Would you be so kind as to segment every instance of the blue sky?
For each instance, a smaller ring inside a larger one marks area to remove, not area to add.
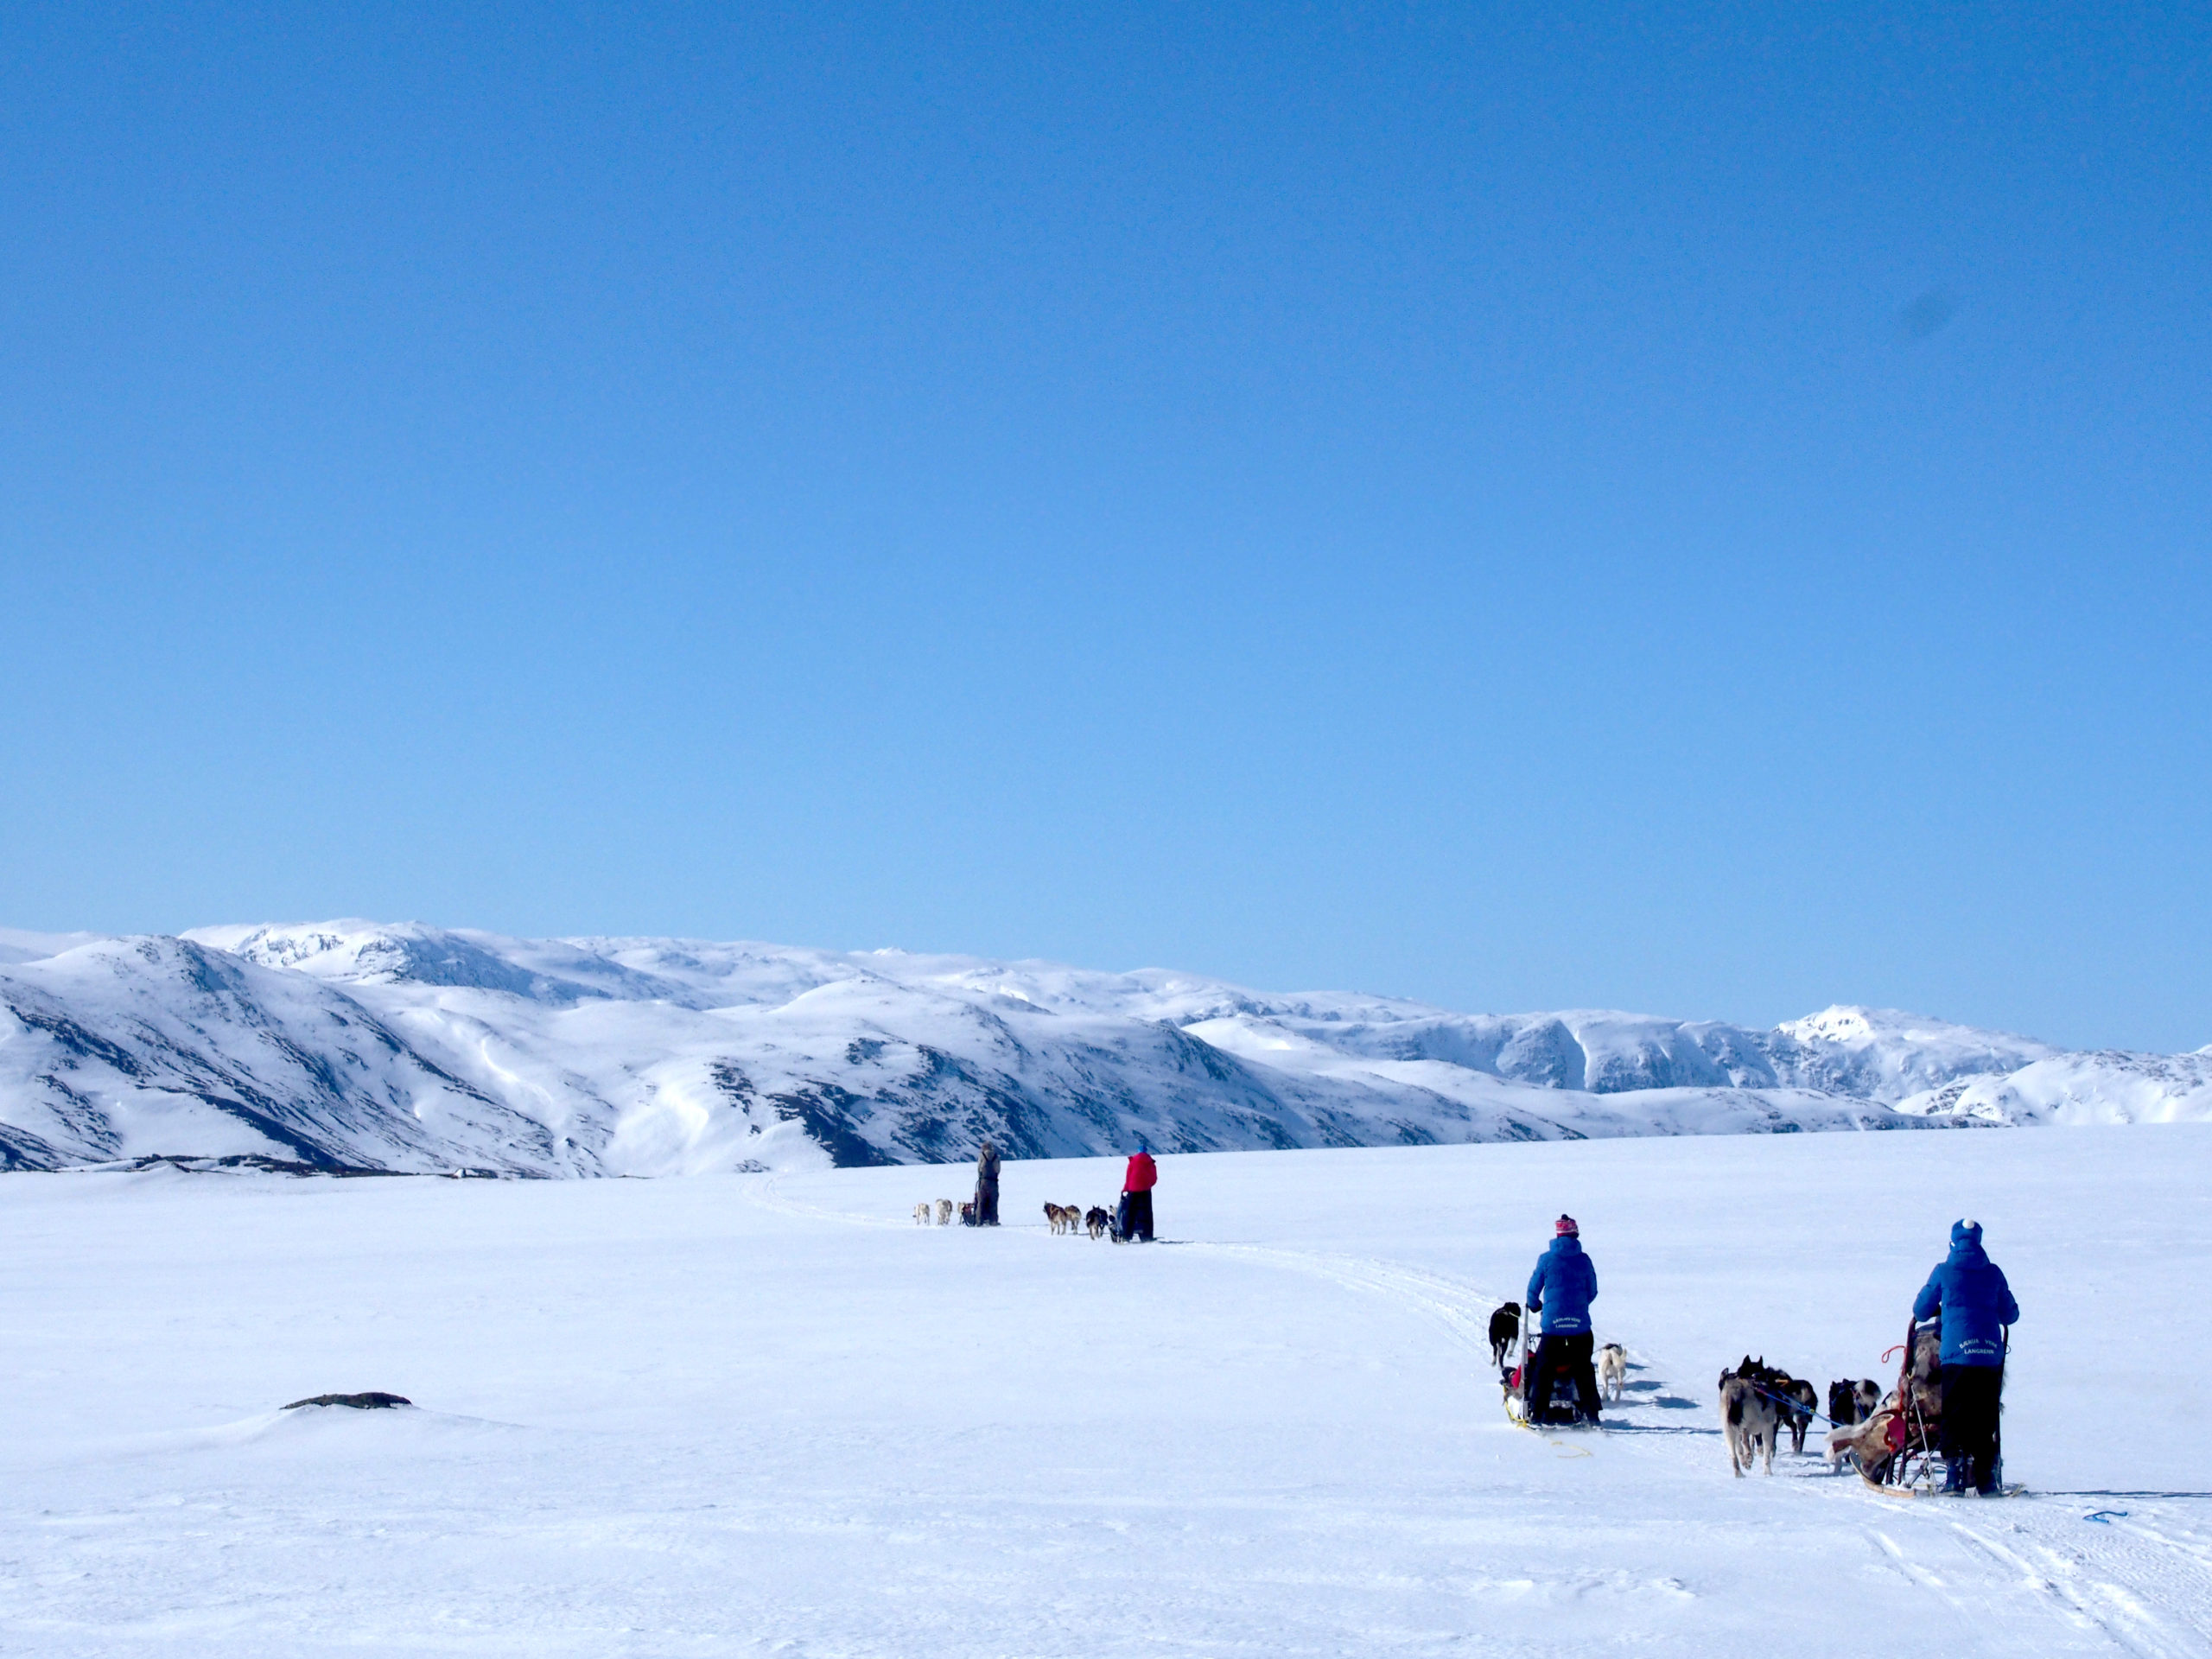
[[[1498,7],[10,8],[0,41],[0,920],[121,931],[359,913],[529,932],[664,932],[1180,966],[1268,986],[1365,988],[1484,1010],[1601,1005],[1764,1023],[1841,1000],[1900,1006],[2090,1046],[2212,1043],[2212,25],[2202,8]]]

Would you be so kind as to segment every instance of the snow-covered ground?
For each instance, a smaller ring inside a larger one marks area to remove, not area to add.
[[[0,1176],[0,1650],[43,1655],[1225,1656],[1454,1654],[1986,1655],[2212,1653],[2212,1449],[2200,1431],[2212,1284],[2212,1127],[2172,1126],[1961,1135],[1773,1136],[1230,1154],[1163,1159],[1159,1246],[1123,1248],[1046,1234],[1039,1205],[1106,1199],[1117,1170],[1103,1160],[1010,1164],[1001,1231],[917,1229],[912,1205],[962,1191],[964,1170],[914,1166],[622,1181],[513,1183],[108,1172]],[[2023,1303],[2008,1394],[2007,1471],[2037,1495],[2002,1503],[1886,1501],[1786,1457],[1772,1479],[1728,1476],[1711,1405],[1714,1375],[1747,1350],[1815,1379],[1877,1374],[1953,1217],[1977,1215]],[[1504,1425],[1480,1335],[1490,1306],[1519,1289],[1560,1209],[1577,1214],[1600,1274],[1599,1333],[1627,1343],[1638,1369],[1612,1432],[1544,1437]],[[413,1411],[276,1410],[298,1395],[375,1388],[412,1395]]]
[[[1840,1006],[1768,1030],[1599,1010],[1488,1016],[1350,992],[1268,993],[1166,969],[1105,974],[1048,963],[671,939],[524,939],[409,924],[339,921],[125,938],[0,931],[0,1167],[46,1168],[156,1155],[264,1156],[321,1165],[434,1173],[461,1166],[539,1176],[647,1175],[938,1161],[971,1154],[985,1137],[1020,1158],[1125,1152],[1139,1134],[1173,1151],[2056,1123],[2199,1121],[2212,1117],[2212,1056],[2063,1052],[2034,1039],[1891,1011]]]

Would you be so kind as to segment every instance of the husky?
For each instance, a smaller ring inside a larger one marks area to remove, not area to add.
[[[1054,1236],[1062,1233],[1065,1224],[1065,1217],[1062,1205],[1047,1201],[1042,1205],[1043,1212],[1047,1219],[1050,1231]]]
[[[955,1211],[955,1202],[949,1198],[941,1198],[936,1202],[936,1222],[938,1226],[950,1225]]]
[[[1828,1388],[1827,1414],[1834,1428],[1843,1428],[1852,1427],[1860,1421],[1854,1384],[1848,1381],[1832,1381]]]
[[[919,1225],[928,1225],[932,1224],[933,1206],[930,1202],[925,1201],[915,1205],[913,1211],[914,1221]]]
[[[1847,1380],[1831,1382],[1827,1396],[1827,1415],[1835,1428],[1847,1427],[1868,1420],[1879,1407],[1882,1395],[1878,1385],[1871,1379]]]
[[[1776,1400],[1779,1421],[1791,1433],[1793,1455],[1802,1456],[1807,1432],[1819,1408],[1818,1393],[1811,1382],[1777,1372],[1766,1386]]]
[[[1598,1359],[1597,1372],[1601,1392],[1608,1402],[1617,1403],[1621,1400],[1627,1378],[1628,1363],[1624,1346],[1617,1343],[1608,1343],[1600,1349]]]
[[[1112,1217],[1105,1209],[1093,1205],[1084,1216],[1084,1224],[1092,1241],[1097,1241],[1105,1236],[1111,1223]]]
[[[1488,1336],[1492,1351],[1494,1366],[1503,1367],[1507,1352],[1519,1337],[1522,1308],[1517,1302],[1509,1301],[1497,1307],[1489,1318]]]
[[[1813,1384],[1792,1377],[1785,1370],[1767,1365],[1763,1357],[1756,1361],[1747,1355],[1732,1375],[1753,1383],[1776,1414],[1777,1430],[1787,1429],[1792,1436],[1794,1454],[1802,1455],[1804,1437],[1813,1417],[1819,1415],[1819,1396]]]
[[[1724,1433],[1733,1473],[1741,1478],[1756,1458],[1763,1456],[1765,1473],[1770,1477],[1777,1422],[1777,1407],[1764,1395],[1758,1377],[1726,1370],[1719,1376],[1719,1390]]]

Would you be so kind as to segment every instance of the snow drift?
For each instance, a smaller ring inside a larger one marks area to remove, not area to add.
[[[1084,1156],[1125,1148],[1139,1133],[1174,1151],[2205,1118],[2212,1116],[2212,1054],[2069,1053],[2029,1039],[1885,1011],[1837,1007],[1767,1031],[1594,1010],[1491,1017],[1347,993],[1272,995],[1161,969],[1110,975],[1043,963],[661,939],[517,940],[475,931],[350,922],[200,929],[180,938],[0,933],[0,1166],[39,1168],[165,1154],[265,1156],[338,1169],[572,1176],[954,1160],[989,1136],[1015,1158]]]

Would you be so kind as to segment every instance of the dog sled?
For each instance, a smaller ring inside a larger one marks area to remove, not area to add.
[[[1903,1345],[1897,1383],[1866,1421],[1830,1433],[1829,1456],[1832,1465],[1850,1465],[1869,1487],[1890,1496],[1927,1497],[1938,1495],[1943,1488],[1942,1395],[1940,1321],[1910,1323]],[[2000,1365],[1995,1471],[1999,1493],[2012,1497],[2024,1489],[2003,1484],[2001,1395],[2003,1370]]]
[[[1530,1341],[1529,1327],[1532,1322],[1525,1313],[1520,1317],[1513,1350],[1502,1370],[1500,1380],[1507,1420],[1518,1427],[1538,1430],[1548,1427],[1581,1427],[1595,1426],[1578,1413],[1574,1423],[1541,1421],[1541,1414],[1556,1401],[1561,1389],[1574,1397],[1577,1387],[1569,1370],[1555,1369],[1547,1380],[1546,1391],[1553,1397],[1549,1400],[1532,1400],[1531,1392],[1537,1386],[1536,1344]]]

